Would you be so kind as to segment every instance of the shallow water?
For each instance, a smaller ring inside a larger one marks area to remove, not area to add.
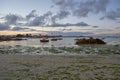
[[[41,43],[40,40],[40,38],[28,38],[28,40],[16,41],[6,41],[0,42],[0,45],[11,46],[19,45],[26,46],[39,47],[43,47],[41,46],[48,47],[55,46],[56,47],[69,46],[75,46],[74,43],[75,43],[74,39],[76,38],[63,38],[62,40],[52,41],[51,42],[51,38],[49,38],[49,42],[45,43]]]
[[[41,46],[48,47],[54,46],[57,47],[62,47],[67,46],[65,47],[78,46],[76,45],[75,44],[75,39],[77,38],[73,37],[68,37],[64,38],[62,40],[52,41],[50,39],[52,38],[49,38],[49,41],[48,43],[42,43],[40,42],[40,38],[28,38],[28,40],[16,41],[6,41],[0,42],[0,45],[11,46],[19,45],[24,46],[39,47],[43,47]],[[107,43],[107,45],[118,45],[116,44],[120,45],[120,37],[114,38],[116,37],[112,38],[113,37],[110,37],[102,39]],[[101,39],[103,38],[99,38]]]

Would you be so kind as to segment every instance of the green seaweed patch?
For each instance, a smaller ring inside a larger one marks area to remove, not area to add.
[[[80,53],[81,49],[80,48],[70,47],[59,47],[60,50],[66,51],[72,53]]]
[[[20,53],[20,50],[15,49],[11,50],[13,49],[9,50],[0,50],[0,54],[15,54]]]
[[[44,49],[44,50],[54,54],[62,53],[63,52],[54,47],[50,48],[46,47],[42,49]]]

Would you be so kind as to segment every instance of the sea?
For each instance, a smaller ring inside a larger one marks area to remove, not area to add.
[[[83,37],[63,37],[61,40],[53,41],[52,42],[50,37],[49,39],[48,37],[49,41],[50,42],[42,43],[40,41],[41,38],[27,38],[27,40],[15,41],[4,41],[0,42],[0,47],[1,45],[4,46],[14,46],[18,45],[22,46],[37,47],[54,47],[52,46],[57,47],[65,47],[63,46],[67,47],[78,46],[76,45],[75,44],[76,40],[74,39],[78,39],[83,38]],[[103,41],[107,43],[106,45],[120,45],[120,37],[95,37],[93,38],[98,38],[103,40]],[[84,37],[85,38],[86,38],[88,37]]]

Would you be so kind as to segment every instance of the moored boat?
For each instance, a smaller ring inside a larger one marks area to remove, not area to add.
[[[55,38],[52,38],[51,41],[57,41],[59,39]]]
[[[61,37],[57,38],[59,40],[63,40],[63,38],[59,38]]]
[[[40,42],[49,42],[49,40],[47,39],[41,39]]]

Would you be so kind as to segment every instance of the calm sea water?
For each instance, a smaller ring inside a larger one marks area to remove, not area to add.
[[[62,38],[62,40],[52,41],[51,41],[49,37],[49,42],[47,43],[42,43],[40,42],[40,38],[28,38],[28,40],[16,41],[6,41],[0,42],[0,45],[13,46],[18,45],[25,46],[40,47],[44,46],[45,47],[52,47],[50,46],[60,47],[67,46],[65,47],[74,46],[78,46],[76,45],[75,44],[75,39],[77,38],[73,37],[69,37],[65,38]],[[116,44],[120,45],[120,37],[115,37],[117,38],[108,37],[110,38],[103,38],[105,39],[100,38],[103,40],[108,43],[106,44],[108,45],[116,45]]]

